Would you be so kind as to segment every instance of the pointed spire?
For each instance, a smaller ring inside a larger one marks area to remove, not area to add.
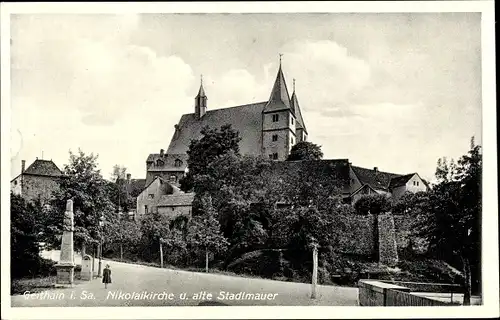
[[[305,129],[304,121],[302,117],[300,108],[296,92],[295,91],[295,84],[296,80],[294,78],[293,81],[293,91],[291,99],[291,108],[294,112],[294,113],[297,118],[296,127],[302,129],[303,129],[307,132],[306,127]]]
[[[273,102],[282,102],[286,107],[290,108],[290,99],[287,88],[281,65],[282,57],[283,54],[279,54],[280,63],[278,71],[274,85],[272,89],[270,97],[268,103],[269,104]]]
[[[293,94],[295,94],[295,84],[296,80],[297,79],[293,78]]]
[[[200,86],[199,91],[197,97],[206,97],[206,96],[203,86],[203,75],[200,75]]]

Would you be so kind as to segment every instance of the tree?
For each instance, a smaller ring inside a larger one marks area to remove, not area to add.
[[[37,210],[42,206],[26,201],[22,197],[11,192],[11,197],[10,201],[11,207],[11,225],[10,229],[11,243],[11,277],[18,278],[23,276],[32,275],[37,271],[40,263],[38,240],[39,241],[38,235],[40,230],[37,227]]]
[[[428,239],[430,248],[435,255],[453,263],[458,257],[463,270],[465,291],[464,300],[465,305],[470,304],[470,300],[472,288],[472,279],[479,282],[480,262],[480,224],[482,207],[481,198],[481,186],[482,156],[480,146],[476,145],[472,137],[470,149],[467,154],[461,157],[452,171],[449,166],[443,165],[444,161],[438,162],[438,169],[436,173],[439,182],[431,189],[425,210],[426,214],[419,225],[419,232]]]
[[[111,201],[107,181],[103,179],[97,167],[97,160],[98,156],[93,154],[87,155],[80,149],[76,155],[70,151],[69,163],[64,166],[65,178],[61,181],[59,190],[54,192],[54,200],[52,204],[52,213],[55,218],[54,224],[48,226],[54,232],[62,233],[61,225],[65,208],[66,202],[69,198],[73,200],[74,209],[75,241],[76,245],[81,247],[82,254],[85,254],[87,244],[95,244],[100,241],[102,234],[102,230],[99,223],[102,217],[106,223],[111,224],[115,223],[118,218],[114,205]]]
[[[192,140],[187,151],[188,157],[187,163],[189,172],[188,170],[187,176],[180,180],[181,188],[184,191],[190,191],[193,186],[193,180],[196,175],[203,174],[210,163],[218,157],[226,153],[231,150],[236,154],[239,154],[239,143],[241,139],[238,131],[233,130],[230,124],[226,124],[219,129],[206,126],[201,130],[202,137],[199,139]]]
[[[132,247],[138,245],[140,241],[141,237],[141,229],[139,224],[134,221],[127,220],[127,219],[122,217],[117,223],[113,224],[106,224],[107,227],[103,230],[107,233],[105,233],[105,238],[111,243],[118,243],[120,250],[120,260],[123,260],[123,247]]]
[[[363,195],[355,202],[354,207],[357,213],[363,215],[371,214],[378,215],[382,213],[387,212],[391,210],[391,201],[386,195],[380,194],[374,195]]]
[[[216,213],[212,205],[210,197],[205,197],[202,202],[204,213],[203,215],[196,216],[191,220],[188,233],[188,241],[193,247],[202,249],[205,254],[205,266],[206,272],[208,272],[209,258],[209,254],[210,252],[214,253],[221,252],[227,249],[229,243],[220,230],[220,225],[216,217]]]
[[[289,155],[287,159],[288,161],[299,160],[320,160],[323,156],[323,152],[321,151],[321,147],[311,142],[305,141],[301,141],[296,144],[292,147]]]
[[[121,208],[125,212],[129,212],[130,197],[126,191],[126,187],[127,179],[126,181],[127,173],[127,168],[123,166],[117,164],[113,166],[113,171],[111,175],[111,183],[109,186],[112,201],[120,212]]]

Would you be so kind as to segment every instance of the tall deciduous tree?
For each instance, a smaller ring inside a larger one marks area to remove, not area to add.
[[[319,160],[323,158],[323,153],[320,146],[308,141],[302,141],[292,146],[290,153],[287,159],[288,161],[297,160]]]
[[[480,227],[482,207],[481,190],[481,183],[482,161],[481,147],[475,144],[472,137],[471,147],[467,154],[460,158],[451,171],[449,165],[443,165],[444,161],[439,162],[436,174],[438,182],[429,193],[426,210],[427,214],[420,225],[420,233],[428,239],[431,250],[439,257],[449,261],[459,258],[464,275],[465,283],[465,289],[464,304],[470,304],[472,281],[477,281],[479,277],[480,263]]]
[[[193,247],[204,250],[206,265],[205,263],[206,272],[208,272],[209,257],[210,253],[216,253],[221,252],[227,249],[229,243],[220,230],[220,225],[216,217],[217,215],[212,205],[210,197],[204,197],[202,200],[203,215],[194,216],[190,223],[188,231],[188,241]]]
[[[107,187],[107,183],[103,178],[97,168],[98,164],[97,162],[98,156],[93,154],[87,155],[80,149],[76,155],[70,151],[69,163],[64,166],[65,179],[62,180],[58,191],[54,192],[54,200],[52,208],[53,214],[59,221],[55,227],[61,232],[60,223],[62,223],[65,206],[67,200],[72,198],[74,207],[75,241],[77,245],[81,247],[83,254],[85,252],[86,245],[99,242],[102,235],[102,230],[99,224],[101,216],[106,223],[115,223],[117,220],[117,214],[114,206],[110,199],[109,189]]]
[[[233,129],[230,124],[225,124],[220,129],[216,128],[204,127],[201,131],[202,136],[200,139],[192,140],[187,152],[188,156],[188,170],[187,176],[180,180],[181,188],[184,191],[190,191],[193,187],[193,180],[195,176],[205,173],[208,166],[213,160],[229,151],[233,151],[235,154],[239,154],[239,143],[241,139],[239,135],[239,132]]]

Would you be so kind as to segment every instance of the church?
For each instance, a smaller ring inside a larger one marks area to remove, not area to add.
[[[194,100],[194,112],[182,115],[178,124],[176,124],[174,133],[167,150],[160,150],[159,154],[150,154],[147,160],[147,170],[146,185],[157,176],[176,185],[185,172],[187,165],[187,152],[191,140],[201,138],[200,130],[204,127],[219,128],[227,123],[231,124],[233,129],[237,130],[242,138],[239,145],[241,154],[261,156],[274,160],[283,161],[287,158],[293,145],[299,142],[307,140],[308,133],[302,115],[294,84],[292,93],[290,96],[280,61],[278,72],[268,100],[256,103],[211,110],[208,107],[208,98],[202,83]]]
[[[312,161],[286,161],[293,145],[308,139],[308,133],[301,111],[294,83],[292,92],[290,96],[280,61],[276,77],[267,101],[212,110],[208,109],[208,98],[202,82],[195,98],[193,112],[182,115],[175,129],[167,150],[161,149],[159,153],[150,154],[146,161],[146,179],[142,191],[137,198],[137,214],[140,216],[149,212],[164,212],[173,216],[180,214],[190,214],[193,195],[179,190],[179,181],[187,171],[188,150],[191,140],[201,138],[202,127],[219,128],[229,123],[242,137],[239,145],[241,154],[260,156],[273,160],[274,165],[271,174],[280,174],[281,170],[306,170],[309,175],[326,175],[337,184],[346,203],[354,203],[363,195],[380,194],[397,199],[407,192],[427,191],[429,186],[417,173],[399,174],[381,171],[376,166],[371,169],[353,166],[348,159],[339,159]]]

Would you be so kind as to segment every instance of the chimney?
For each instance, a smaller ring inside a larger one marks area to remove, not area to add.
[[[21,168],[21,172],[22,174],[25,170],[25,165],[26,161],[24,160],[21,161],[22,165]]]
[[[126,176],[127,180],[127,183],[130,183],[131,178],[131,174],[129,173],[128,172]]]
[[[164,155],[164,149],[161,149],[160,152],[160,156],[163,157]]]
[[[374,170],[376,172],[378,172],[378,167],[374,167],[373,171]]]

